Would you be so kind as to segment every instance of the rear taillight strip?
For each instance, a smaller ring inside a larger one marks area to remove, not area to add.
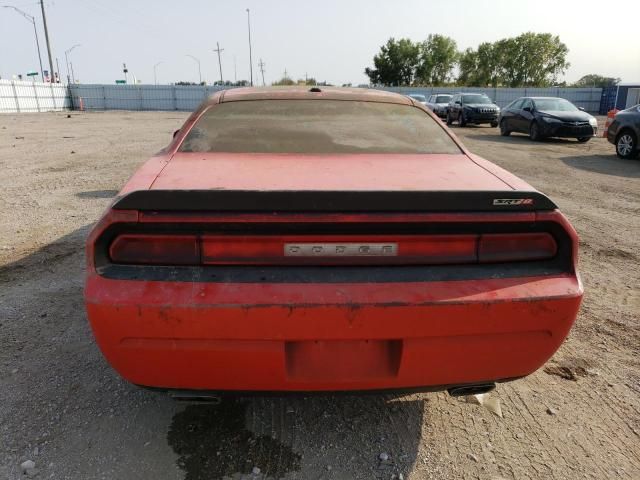
[[[110,244],[109,253],[111,262],[118,264],[151,265],[332,265],[428,265],[492,263],[543,260],[553,258],[557,252],[557,244],[551,233],[535,233],[416,235],[283,235],[279,236],[257,235],[215,235],[121,234]]]

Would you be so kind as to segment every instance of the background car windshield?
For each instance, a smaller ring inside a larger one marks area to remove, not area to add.
[[[459,148],[440,125],[422,110],[408,105],[372,102],[319,100],[259,100],[229,102],[213,106],[203,114],[187,135],[179,150],[183,152],[281,153],[325,154],[346,153],[404,153],[409,154],[432,153],[461,153]]]
[[[490,98],[484,95],[464,95],[463,98],[463,103],[472,104],[489,104],[493,103]]]
[[[425,102],[426,101],[426,97],[422,95],[416,94],[411,94],[413,95],[408,95],[412,98],[421,102]]]
[[[576,111],[579,109],[568,101],[563,99],[536,99],[535,103],[537,110],[542,111]]]
[[[436,103],[448,103],[451,99],[452,96],[450,95],[438,95],[436,99]]]

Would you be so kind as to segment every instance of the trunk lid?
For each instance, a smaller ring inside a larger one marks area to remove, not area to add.
[[[152,181],[137,181],[133,178],[113,208],[164,211],[356,212],[436,212],[549,210],[556,208],[552,202],[527,184],[492,164],[476,157],[463,154],[397,155],[383,154],[351,154],[337,155],[178,153],[170,159]]]
[[[177,153],[151,184],[150,190],[235,190],[268,191],[459,191],[511,191],[511,187],[497,176],[479,165],[464,154],[416,155],[399,154],[355,155],[233,154]]]

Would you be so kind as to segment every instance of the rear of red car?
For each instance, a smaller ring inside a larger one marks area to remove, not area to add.
[[[230,391],[316,391],[468,387],[481,389],[495,382],[521,377],[535,371],[557,350],[575,320],[583,291],[576,270],[577,239],[575,232],[549,199],[501,169],[467,153],[425,110],[386,94],[374,104],[394,103],[425,116],[436,151],[404,151],[410,140],[397,133],[391,151],[368,151],[376,137],[345,135],[349,127],[333,134],[329,145],[324,127],[304,116],[326,114],[318,104],[307,105],[290,142],[276,120],[248,129],[257,139],[229,140],[229,135],[207,139],[204,117],[225,102],[220,97],[192,117],[165,155],[152,159],[131,181],[91,234],[87,244],[88,273],[85,292],[88,315],[100,348],[114,368],[128,380],[139,385],[171,389]],[[311,98],[344,112],[344,102],[363,103],[337,94]],[[226,110],[225,126],[240,114],[245,128],[251,125],[246,104]],[[235,101],[261,101],[260,93],[243,97],[240,91]],[[305,94],[288,94],[287,101],[309,100]],[[281,107],[271,103],[264,108],[272,115]],[[287,104],[287,111],[294,113],[300,104]],[[253,111],[261,112],[262,104],[250,104]],[[414,121],[403,117],[392,119],[397,123]],[[364,114],[353,109],[347,116]]]

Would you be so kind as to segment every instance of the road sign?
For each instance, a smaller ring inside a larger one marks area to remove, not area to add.
[[[118,84],[126,84],[126,80],[115,80],[115,83]]]
[[[39,72],[31,71],[26,74],[28,76],[37,76]]]

